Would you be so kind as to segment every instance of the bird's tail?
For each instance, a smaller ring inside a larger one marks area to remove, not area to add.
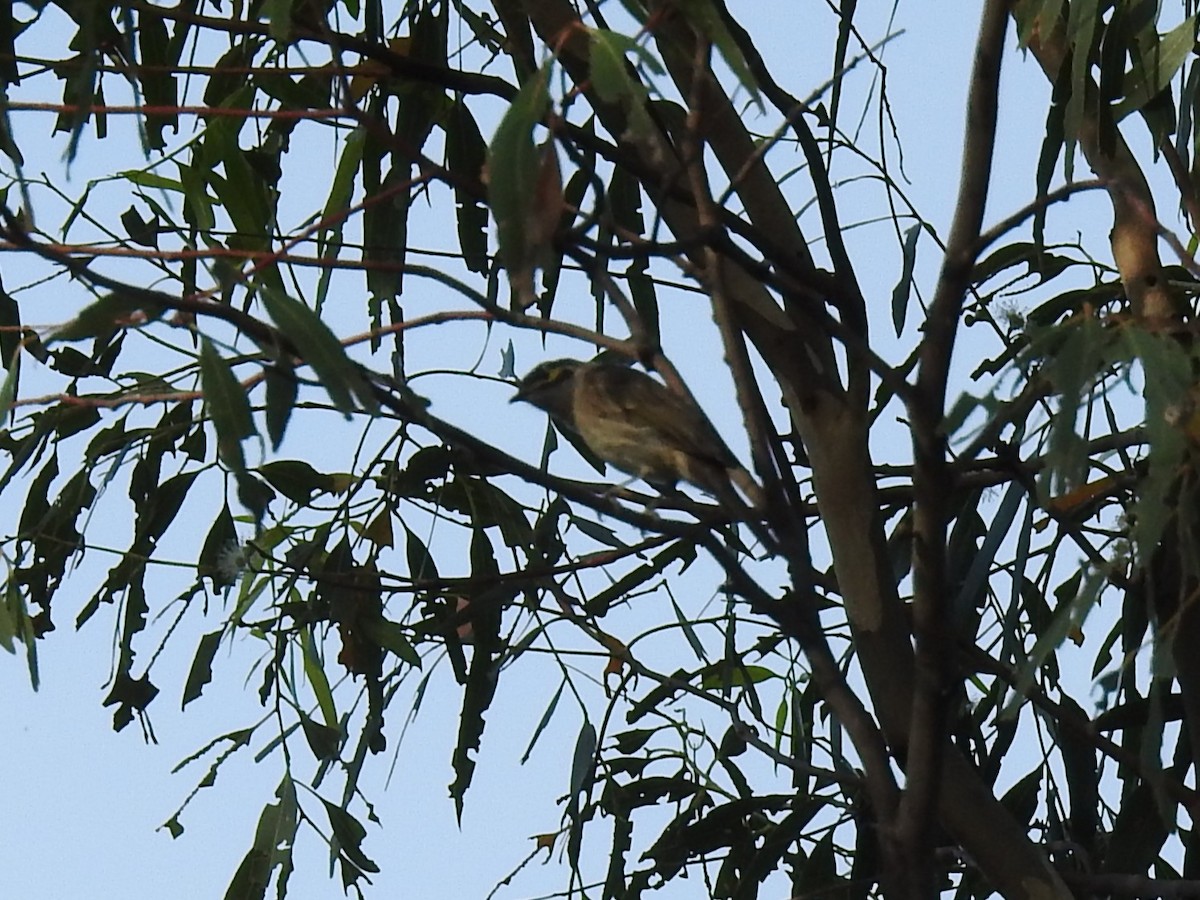
[[[744,495],[749,504],[755,511],[762,512],[765,508],[765,496],[762,488],[745,468],[738,466],[727,469],[727,477]]]

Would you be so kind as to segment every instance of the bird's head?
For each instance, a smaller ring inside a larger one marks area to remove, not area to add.
[[[571,421],[571,406],[576,372],[585,364],[575,359],[558,359],[541,363],[535,367],[518,382],[517,391],[509,402],[525,401],[542,409],[569,425]]]

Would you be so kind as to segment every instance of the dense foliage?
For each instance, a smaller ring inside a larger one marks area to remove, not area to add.
[[[249,754],[278,788],[227,891],[235,899],[287,894],[302,831],[324,840],[346,887],[365,894],[382,860],[364,773],[388,766],[427,690],[453,691],[460,724],[446,771],[460,815],[498,723],[486,714],[517,672],[535,671],[550,692],[526,758],[553,722],[575,716],[575,746],[561,749],[562,829],[537,841],[562,856],[562,890],[589,897],[638,897],[683,878],[687,896],[752,897],[1183,895],[1197,886],[1194,771],[1200,732],[1197,353],[1190,322],[1200,210],[1200,84],[1194,5],[1122,0],[985,0],[967,86],[961,180],[948,230],[909,201],[901,151],[934,135],[891,120],[885,34],[865,35],[851,0],[750,13],[722,0],[494,0],[40,1],[0,7],[2,221],[0,490],[6,499],[0,645],[25,656],[36,686],[39,649],[65,627],[111,628],[114,728],[167,715],[164,692],[192,710],[224,665],[255,656],[246,684],[265,714],[251,727],[220,721],[195,758],[213,766]],[[696,392],[765,492],[761,510],[632,483],[534,410],[507,406],[514,379],[541,359],[599,353],[651,370],[681,397]],[[1039,65],[1054,93],[1046,108],[1013,110],[1037,156],[1018,197],[990,202],[1002,65]],[[768,66],[753,34],[771,19],[829,71],[823,85]],[[191,653],[186,679],[163,682],[160,661]],[[186,804],[166,825],[185,841]]]

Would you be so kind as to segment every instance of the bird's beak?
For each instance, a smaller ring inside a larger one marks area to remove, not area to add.
[[[509,399],[508,403],[513,403],[525,400],[527,395],[524,385],[518,385],[516,393]]]

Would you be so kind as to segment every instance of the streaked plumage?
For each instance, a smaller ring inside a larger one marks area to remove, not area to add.
[[[574,432],[597,456],[621,470],[656,486],[670,488],[681,480],[697,486],[727,504],[742,505],[730,483],[736,483],[755,506],[761,506],[761,489],[732,454],[700,410],[642,371],[608,363],[560,359],[539,364],[520,381],[514,400],[526,401],[548,412],[561,428]]]

